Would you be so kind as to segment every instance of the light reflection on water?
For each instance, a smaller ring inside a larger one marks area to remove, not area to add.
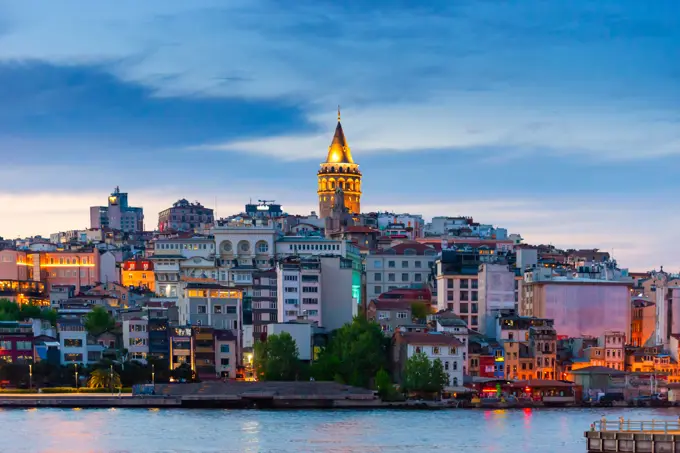
[[[624,409],[620,410],[576,409],[404,411],[277,411],[205,410],[85,409],[79,411],[41,408],[26,410],[13,409],[0,411],[0,425],[5,433],[0,438],[0,452],[27,453],[233,453],[401,453],[417,451],[452,452],[483,452],[544,453],[551,450],[566,453],[585,453],[584,431],[604,414],[613,420],[621,416],[632,419],[677,419],[680,409]]]

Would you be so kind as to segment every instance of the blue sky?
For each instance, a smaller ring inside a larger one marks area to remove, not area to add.
[[[613,0],[554,2],[535,0],[378,1],[362,2],[256,0],[124,1],[110,3],[68,0],[57,2],[26,0],[0,3],[0,221],[0,235],[14,237],[87,227],[88,206],[102,203],[115,185],[130,193],[130,203],[146,207],[147,225],[152,225],[158,212],[180,197],[218,206],[218,214],[227,215],[251,198],[277,199],[290,212],[305,213],[316,209],[316,172],[330,142],[338,103],[342,105],[344,128],[354,156],[365,175],[363,207],[437,215],[471,215],[482,222],[506,226],[531,242],[612,250],[623,266],[642,270],[660,266],[680,271],[680,237],[675,228],[679,216],[680,118],[680,1]]]

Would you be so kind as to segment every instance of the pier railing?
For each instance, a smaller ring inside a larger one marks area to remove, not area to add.
[[[631,432],[646,433],[662,433],[666,434],[671,433],[676,434],[680,434],[680,417],[676,420],[626,420],[622,417],[618,419],[608,420],[604,418],[591,424],[591,431]]]

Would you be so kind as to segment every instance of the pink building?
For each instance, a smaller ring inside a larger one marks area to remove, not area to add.
[[[630,339],[631,302],[630,289],[633,283],[631,278],[611,274],[606,280],[601,274],[589,273],[587,277],[581,274],[556,275],[549,269],[539,268],[526,272],[522,288],[522,299],[520,303],[520,315],[553,319],[558,336],[577,337],[588,336],[599,337],[604,331],[613,331],[622,332]]]
[[[91,286],[101,281],[101,258],[98,250],[86,251],[62,251],[40,252],[9,250],[1,250],[0,255],[0,281],[11,281],[24,282],[31,281],[44,283],[47,291],[54,285],[70,285],[75,287],[75,292],[79,293],[82,286]]]

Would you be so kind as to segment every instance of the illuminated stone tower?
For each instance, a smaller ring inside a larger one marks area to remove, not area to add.
[[[347,143],[340,121],[340,111],[338,107],[338,121],[333,139],[328,151],[326,161],[321,164],[318,176],[319,216],[324,219],[329,216],[334,205],[336,190],[338,188],[342,189],[339,193],[344,195],[344,205],[350,214],[360,214],[361,184],[362,175],[357,164],[353,161],[350,148]]]

